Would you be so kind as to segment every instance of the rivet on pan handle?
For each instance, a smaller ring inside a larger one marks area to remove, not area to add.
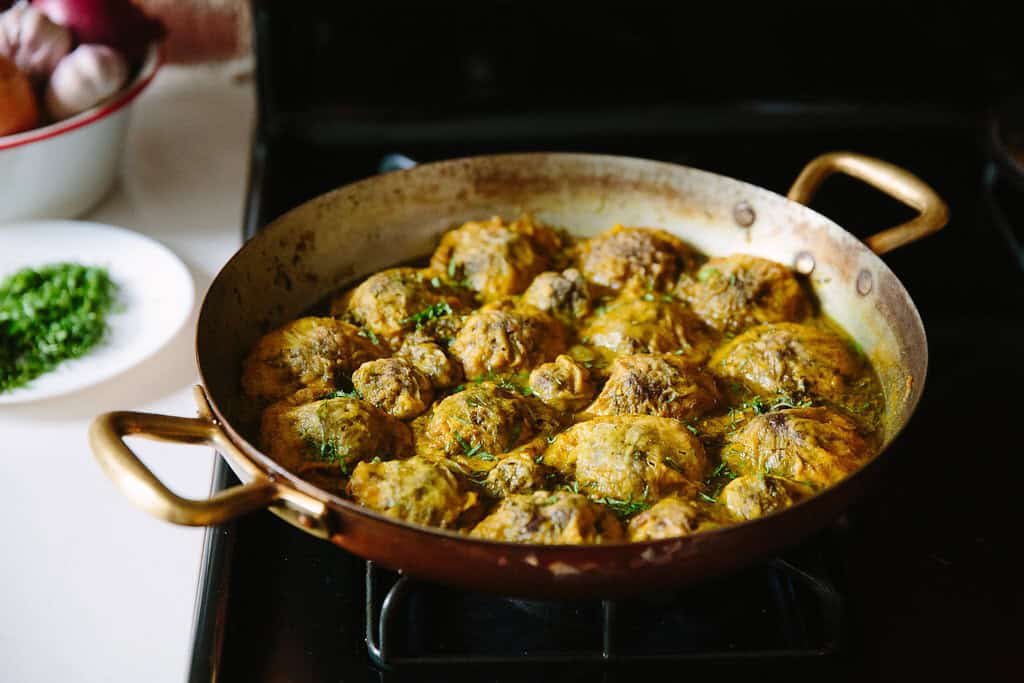
[[[876,158],[849,152],[832,152],[820,156],[808,163],[791,187],[787,195],[789,199],[807,205],[824,180],[834,173],[843,173],[860,180],[918,211],[919,215],[907,222],[877,233],[864,240],[875,253],[881,255],[940,230],[947,224],[949,216],[948,206],[930,186],[911,173],[899,167]]]
[[[251,463],[245,462],[254,478],[250,483],[224,490],[205,500],[181,498],[165,486],[123,441],[125,436],[139,436],[151,439],[178,443],[211,446],[223,454],[231,454],[243,460],[210,413],[202,389],[197,386],[196,395],[201,417],[191,418],[125,411],[112,412],[98,416],[89,427],[89,439],[94,455],[113,482],[132,502],[155,517],[177,524],[193,526],[217,525],[272,505],[277,513],[303,521],[303,527],[319,527],[327,517],[323,504],[275,483],[260,473]]]

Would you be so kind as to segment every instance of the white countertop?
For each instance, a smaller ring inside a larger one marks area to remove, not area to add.
[[[86,428],[96,413],[128,409],[194,416],[191,387],[197,380],[192,341],[198,306],[213,276],[241,242],[241,227],[253,109],[252,85],[234,77],[247,69],[239,63],[217,68],[165,67],[134,107],[118,188],[85,218],[120,226],[154,237],[177,253],[189,267],[196,286],[197,302],[190,322],[164,349],[141,365],[95,387],[39,403],[0,407],[0,537],[0,680],[13,682],[56,681],[183,681],[186,677],[203,530],[175,526],[151,518],[128,503],[100,471],[87,445]],[[166,483],[183,495],[205,497],[211,484],[212,450],[134,441],[136,449]]]

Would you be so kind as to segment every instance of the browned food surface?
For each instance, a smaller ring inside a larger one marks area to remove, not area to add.
[[[809,301],[792,271],[781,264],[762,258],[741,254],[711,259],[699,269],[694,277],[687,277],[679,288],[680,296],[688,302],[696,314],[710,326],[724,333],[737,334],[750,327],[760,324],[802,320],[810,311]]]
[[[524,396],[514,388],[504,388],[494,382],[486,381],[467,385],[465,389],[451,395],[436,403],[427,421],[422,440],[427,442],[427,446],[442,452],[448,457],[464,460],[492,462],[500,455],[511,451],[542,435],[555,433],[559,428],[557,416],[550,409],[534,398]]]
[[[448,388],[457,384],[463,377],[461,365],[448,356],[442,348],[437,343],[422,341],[408,341],[400,347],[397,354],[402,357],[407,358],[413,365],[428,377],[432,385],[436,388]]]
[[[709,363],[711,370],[722,377],[739,381],[752,391],[764,396],[784,394],[797,398],[807,397],[842,404],[848,401],[858,379],[865,375],[864,365],[845,340],[827,329],[794,323],[776,323],[754,327],[733,339],[715,352]]]
[[[542,402],[557,410],[565,412],[574,412],[582,409],[594,398],[595,388],[589,369],[565,354],[558,356],[554,361],[540,365],[529,374],[529,388]]]
[[[537,491],[530,494],[513,495],[502,500],[492,512],[473,528],[471,535],[498,541],[543,544],[568,544],[616,542],[623,539],[624,533],[621,523],[607,508],[594,503],[584,496],[563,491]]]
[[[679,421],[661,417],[621,416],[597,417],[575,425],[557,436],[543,455],[543,462],[577,482],[580,490],[599,498],[638,502],[650,502],[676,492],[693,493],[699,489],[710,468],[708,459],[700,441]]]
[[[543,488],[550,479],[551,469],[539,463],[535,457],[528,453],[520,452],[508,456],[498,461],[486,476],[484,487],[488,494],[496,498],[503,498],[516,494],[529,493]]]
[[[335,387],[339,375],[349,375],[363,362],[387,355],[386,348],[361,335],[358,328],[348,323],[330,317],[303,317],[286,324],[261,338],[244,362],[241,382],[245,393],[251,398],[265,402],[274,401],[290,395],[307,386]]]
[[[701,366],[685,361],[682,357],[670,354],[638,354],[618,357],[611,365],[609,377],[600,394],[587,412],[594,415],[653,415],[690,421],[714,409],[721,399],[713,377]]]
[[[739,476],[725,486],[721,494],[721,502],[732,515],[739,519],[750,520],[785,508],[793,504],[800,497],[790,490],[795,487],[784,480],[762,474]]]
[[[583,318],[591,312],[591,295],[586,281],[577,269],[571,268],[561,272],[543,272],[534,279],[522,296],[523,302],[550,313],[570,325]]]
[[[360,462],[355,468],[348,485],[348,492],[355,501],[372,509],[408,522],[444,528],[453,527],[462,516],[477,504],[476,492],[467,492],[456,476],[442,464],[419,457],[413,457],[405,460],[392,460],[384,462]]]
[[[685,243],[670,233],[656,229],[624,227],[617,225],[610,230],[583,242],[579,246],[579,267],[586,279],[595,284],[612,290],[653,291],[671,287],[679,274],[686,270],[695,259],[695,252]]]
[[[347,317],[354,323],[372,332],[378,337],[397,347],[403,338],[418,330],[422,339],[451,338],[457,330],[460,320],[457,313],[468,310],[466,294],[450,286],[439,273],[428,269],[403,267],[385,270],[372,275],[351,291],[335,299],[331,306],[332,315]]]
[[[527,371],[565,351],[567,344],[567,333],[562,323],[549,314],[526,304],[504,299],[486,305],[469,316],[450,348],[453,355],[462,365],[466,376],[473,378],[493,373],[505,373]]]
[[[734,473],[770,476],[782,479],[817,490],[837,482],[858,468],[872,453],[872,443],[861,434],[858,425],[850,418],[832,409],[820,407],[781,410],[757,416],[730,437],[722,451],[722,459]]]
[[[485,300],[522,293],[536,275],[554,265],[551,257],[559,251],[562,245],[561,237],[548,227],[536,223],[530,218],[525,216],[508,224],[498,216],[486,221],[472,221],[444,234],[430,261],[432,269],[446,274],[449,280],[462,284],[479,293]]]
[[[426,411],[434,400],[434,391],[428,376],[421,371],[409,360],[399,357],[391,357],[366,362],[353,373],[352,380],[353,386],[363,399],[398,419],[407,420],[415,417]]]
[[[263,412],[260,439],[267,454],[287,469],[330,489],[337,489],[358,462],[375,458],[404,458],[412,453],[412,433],[408,426],[366,402],[355,398],[343,397],[315,400],[312,390],[308,390],[270,406]]]
[[[744,254],[713,258],[697,269],[702,256],[668,232],[619,226],[575,245],[559,232],[526,217],[470,222],[443,235],[429,268],[399,267],[375,273],[332,300],[332,317],[300,318],[261,338],[244,364],[242,386],[258,408],[275,400],[263,413],[261,447],[284,467],[317,484],[402,521],[455,530],[482,538],[525,543],[603,543],[683,537],[779,511],[851,475],[875,453],[884,401],[876,375],[860,349],[830,322],[817,316],[806,282],[782,265]]]
[[[701,511],[694,503],[672,496],[664,498],[648,509],[631,518],[628,529],[630,541],[650,541],[689,535],[697,531],[701,520]]]
[[[649,293],[637,298],[626,296],[612,301],[599,309],[580,330],[580,340],[585,344],[616,354],[665,353],[680,355],[694,362],[704,362],[716,342],[716,335],[695,314],[669,295],[655,295]]]

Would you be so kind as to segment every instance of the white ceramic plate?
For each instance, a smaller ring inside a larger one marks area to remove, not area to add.
[[[0,226],[0,280],[24,267],[38,267],[59,262],[76,262],[84,265],[105,267],[118,288],[118,310],[108,316],[109,331],[104,340],[81,358],[67,361],[23,387],[0,394],[0,404],[33,401],[68,393],[98,383],[134,366],[152,355],[174,336],[189,317],[194,303],[194,288],[190,273],[174,253],[154,240],[131,231],[102,224],[77,221],[29,221]]]

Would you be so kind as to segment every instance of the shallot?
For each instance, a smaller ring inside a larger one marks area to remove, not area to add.
[[[35,80],[43,81],[48,78],[62,58],[69,53],[72,43],[71,32],[66,28],[54,22],[25,0],[0,15],[0,56],[5,56],[14,62],[17,68]]]
[[[59,62],[50,79],[45,92],[44,99],[47,110],[51,117],[58,120],[70,117],[98,104],[118,91],[128,78],[128,66],[123,56],[115,50],[104,45],[85,44],[79,46]]]

